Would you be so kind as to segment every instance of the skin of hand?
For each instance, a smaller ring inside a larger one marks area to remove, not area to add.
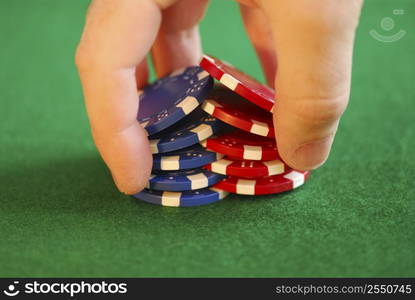
[[[198,24],[203,17],[207,6],[207,0],[93,0],[89,8],[83,33],[76,54],[76,62],[82,83],[93,139],[102,157],[109,168],[119,191],[132,195],[144,188],[151,173],[152,157],[145,130],[136,121],[138,106],[138,90],[147,85],[148,75],[147,56],[150,52],[157,75],[161,77],[176,69],[198,64],[202,53]],[[301,170],[314,169],[323,164],[328,157],[340,118],[347,106],[350,92],[351,72],[354,38],[363,0],[240,0],[240,10],[246,30],[260,60],[268,84],[276,88],[278,101],[273,113],[279,152],[282,158],[289,166]]]

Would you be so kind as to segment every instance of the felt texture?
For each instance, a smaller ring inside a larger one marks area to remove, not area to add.
[[[117,191],[105,166],[96,151],[91,138],[80,85],[73,61],[74,52],[81,33],[88,1],[39,0],[35,1],[0,1],[0,100],[1,106],[0,129],[0,276],[156,276],[261,276],[415,276],[414,190],[415,168],[415,85],[415,19],[411,16],[414,7],[411,0],[368,0],[365,4],[356,40],[351,103],[343,118],[330,158],[324,166],[313,173],[308,183],[294,192],[260,197],[233,195],[218,203],[202,207],[183,209],[160,207],[140,202]],[[259,64],[244,32],[236,4],[232,1],[213,0],[201,27],[205,51],[230,62],[263,81]],[[402,29],[407,31],[407,35],[395,43],[380,43],[368,34],[372,28],[383,34],[392,34]],[[393,31],[385,32],[379,27],[383,17],[392,17],[397,24]],[[406,9],[406,14],[398,16],[391,12],[398,8]]]

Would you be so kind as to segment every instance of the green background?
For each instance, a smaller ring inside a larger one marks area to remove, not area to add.
[[[231,196],[219,203],[205,207],[181,209],[152,206],[122,195],[116,189],[91,140],[78,77],[73,62],[73,54],[82,29],[87,1],[46,0],[28,1],[1,1],[0,6],[0,100],[1,106],[0,129],[0,276],[317,276],[415,276],[414,198],[415,158],[415,60],[415,6],[413,1],[366,1],[356,43],[351,104],[342,121],[331,156],[325,166],[314,172],[308,184],[296,191],[277,196],[253,197]],[[231,1],[213,0],[207,15],[201,26],[205,51],[229,61],[259,78],[263,78],[257,60],[243,30],[236,4]],[[408,34],[396,43],[381,43],[368,35],[372,28],[389,35],[403,28]],[[380,20],[387,16],[395,18],[396,28],[390,32],[381,31]],[[405,8],[405,16],[393,16],[392,9]]]

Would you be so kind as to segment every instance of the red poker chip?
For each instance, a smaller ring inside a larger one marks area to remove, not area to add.
[[[258,106],[268,111],[272,111],[275,101],[275,91],[266,85],[262,84],[253,78],[237,69],[231,65],[211,56],[204,55],[199,65],[213,77],[218,80],[227,87]]]
[[[256,195],[275,194],[295,189],[305,183],[309,177],[311,173],[310,171],[301,171],[291,170],[283,174],[265,177],[257,179],[247,179],[230,176],[215,185],[214,188],[233,193],[243,195]]]
[[[225,157],[205,166],[204,168],[216,173],[233,176],[248,178],[255,178],[267,176],[277,175],[286,172],[287,166],[280,160],[264,161],[242,160],[234,160],[230,158]]]
[[[202,109],[218,119],[235,127],[254,134],[269,137],[275,137],[272,116],[272,114],[263,110],[250,102],[245,100],[244,98],[219,84],[213,89],[204,101],[202,105]]]
[[[211,137],[200,143],[205,147],[205,148],[237,159],[248,160],[255,160],[266,161],[279,159],[276,143],[275,139],[271,139],[256,135],[241,130],[237,130],[230,133],[227,133],[218,137]]]

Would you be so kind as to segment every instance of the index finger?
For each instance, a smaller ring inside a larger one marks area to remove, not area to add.
[[[120,1],[104,0],[95,0],[90,6],[83,34],[77,51],[76,60],[83,88],[86,106],[95,143],[103,159],[110,169],[115,182],[120,191],[128,194],[132,194],[142,189],[145,185],[151,170],[152,158],[145,130],[139,124],[136,119],[139,104],[135,72],[136,67],[144,60],[153,43],[159,28],[161,19],[160,9],[153,0],[124,0]]]

